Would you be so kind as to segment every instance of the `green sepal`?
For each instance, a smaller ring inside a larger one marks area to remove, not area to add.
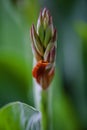
[[[38,28],[37,32],[42,44],[43,44],[45,35],[45,33],[43,25],[41,24]]]
[[[52,31],[50,27],[50,26],[46,29],[45,34],[44,45],[45,49],[49,43],[52,36]]]
[[[55,43],[56,42],[50,42],[47,47],[44,54],[44,60],[47,61],[47,58],[50,52],[50,51],[53,47]]]
[[[41,56],[43,56],[44,52],[43,47],[39,38],[39,37],[36,32],[34,26],[32,26],[33,34],[34,46],[35,44],[36,49]]]

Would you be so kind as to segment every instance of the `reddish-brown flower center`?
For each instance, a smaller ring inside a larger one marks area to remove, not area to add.
[[[49,63],[42,60],[40,60],[33,69],[32,71],[33,77],[38,81],[36,82],[40,83],[40,79],[43,75],[45,71],[46,66],[49,64]]]

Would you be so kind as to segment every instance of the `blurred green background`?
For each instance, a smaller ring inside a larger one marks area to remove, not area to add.
[[[57,46],[56,69],[56,74],[52,86],[52,90],[53,94],[52,95],[53,125],[53,130],[87,130],[87,0],[72,0],[74,1],[68,0],[0,0],[0,107],[10,102],[15,101],[21,101],[33,106],[34,106],[33,92],[32,81],[32,66],[33,58],[31,49],[30,32],[30,28],[33,23],[36,24],[40,9],[46,7],[49,9],[53,17],[54,26],[57,28],[58,35]]]

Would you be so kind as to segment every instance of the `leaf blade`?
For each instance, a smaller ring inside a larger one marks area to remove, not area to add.
[[[19,102],[13,102],[15,103],[11,103],[0,109],[0,129],[3,130],[36,130],[37,126],[38,128],[38,130],[40,130],[40,122],[41,116],[39,112],[30,106],[27,105],[27,104]]]

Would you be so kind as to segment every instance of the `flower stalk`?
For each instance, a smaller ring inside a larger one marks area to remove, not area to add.
[[[34,63],[34,67],[32,71],[32,74],[34,78],[34,90],[36,96],[38,93],[39,100],[37,100],[40,109],[42,114],[42,130],[50,130],[50,121],[49,104],[49,91],[48,87],[49,87],[54,76],[55,70],[55,64],[56,46],[56,30],[53,26],[52,17],[49,12],[45,7],[40,13],[37,23],[37,27],[36,31],[34,26],[33,24],[30,31],[32,43],[31,46],[32,46],[32,50],[34,57],[35,61]],[[38,92],[39,89],[39,94]]]

